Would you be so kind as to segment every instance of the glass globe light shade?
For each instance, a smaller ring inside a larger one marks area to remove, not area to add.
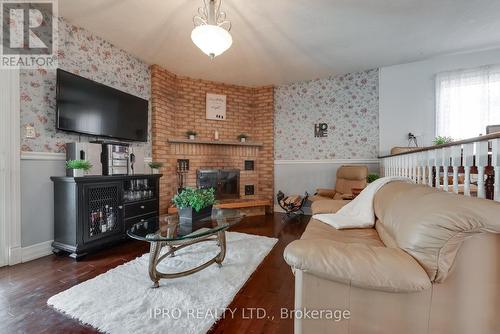
[[[194,28],[191,34],[191,38],[194,44],[212,59],[226,51],[232,44],[232,37],[228,31],[218,26],[214,25],[201,25]]]

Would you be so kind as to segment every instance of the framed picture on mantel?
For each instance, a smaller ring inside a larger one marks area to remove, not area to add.
[[[206,119],[211,120],[221,120],[221,121],[226,119],[226,95],[215,94],[207,93],[206,98]]]

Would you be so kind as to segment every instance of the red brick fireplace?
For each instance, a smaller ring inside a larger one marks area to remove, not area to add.
[[[274,92],[272,86],[260,87],[249,87],[230,85],[178,76],[154,64],[151,68],[152,102],[152,128],[153,160],[163,162],[166,166],[161,170],[164,175],[161,180],[161,201],[160,208],[163,213],[167,211],[172,197],[177,191],[178,184],[176,171],[178,159],[190,160],[185,185],[195,187],[197,169],[236,169],[240,171],[239,186],[240,198],[262,198],[272,200],[273,195],[274,165]],[[206,120],[206,93],[225,94],[227,99],[226,119],[222,121]],[[186,134],[189,129],[197,132],[196,140],[188,140]],[[246,143],[240,143],[236,137],[243,132],[249,136]],[[216,129],[219,134],[219,140],[213,140]],[[253,195],[245,195],[245,188],[248,194],[253,187]],[[248,168],[253,164],[253,170]]]

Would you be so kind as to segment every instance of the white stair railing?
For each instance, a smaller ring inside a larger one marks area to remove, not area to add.
[[[494,169],[494,176],[495,174],[494,183],[494,200],[496,201],[500,201],[500,177],[495,177],[499,175],[500,175],[500,139],[498,138],[492,141],[492,165]]]
[[[490,199],[500,202],[500,132],[484,136],[433,147],[419,149],[415,152],[411,151],[391,156],[381,157],[381,169],[385,176],[402,176],[410,178],[418,184],[422,184],[458,194]]]

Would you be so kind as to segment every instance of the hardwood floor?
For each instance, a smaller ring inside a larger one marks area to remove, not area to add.
[[[81,282],[85,281],[148,252],[148,243],[136,241],[127,241],[111,248],[88,256],[81,261],[77,262],[67,257],[53,255],[11,267],[0,268],[0,333],[98,333],[93,328],[81,324],[47,306],[46,302],[48,298]],[[287,223],[282,223],[282,214],[276,213],[272,215],[248,218],[231,230],[247,233],[279,238],[278,243],[253,274],[228,307],[235,311],[233,319],[229,314],[213,326],[209,333],[293,333],[293,319],[279,319],[281,308],[293,309],[294,291],[294,279],[290,269],[283,259],[283,251],[287,244],[300,237],[309,220],[309,216],[300,217]],[[252,308],[262,308],[266,313],[265,319],[245,319]]]

